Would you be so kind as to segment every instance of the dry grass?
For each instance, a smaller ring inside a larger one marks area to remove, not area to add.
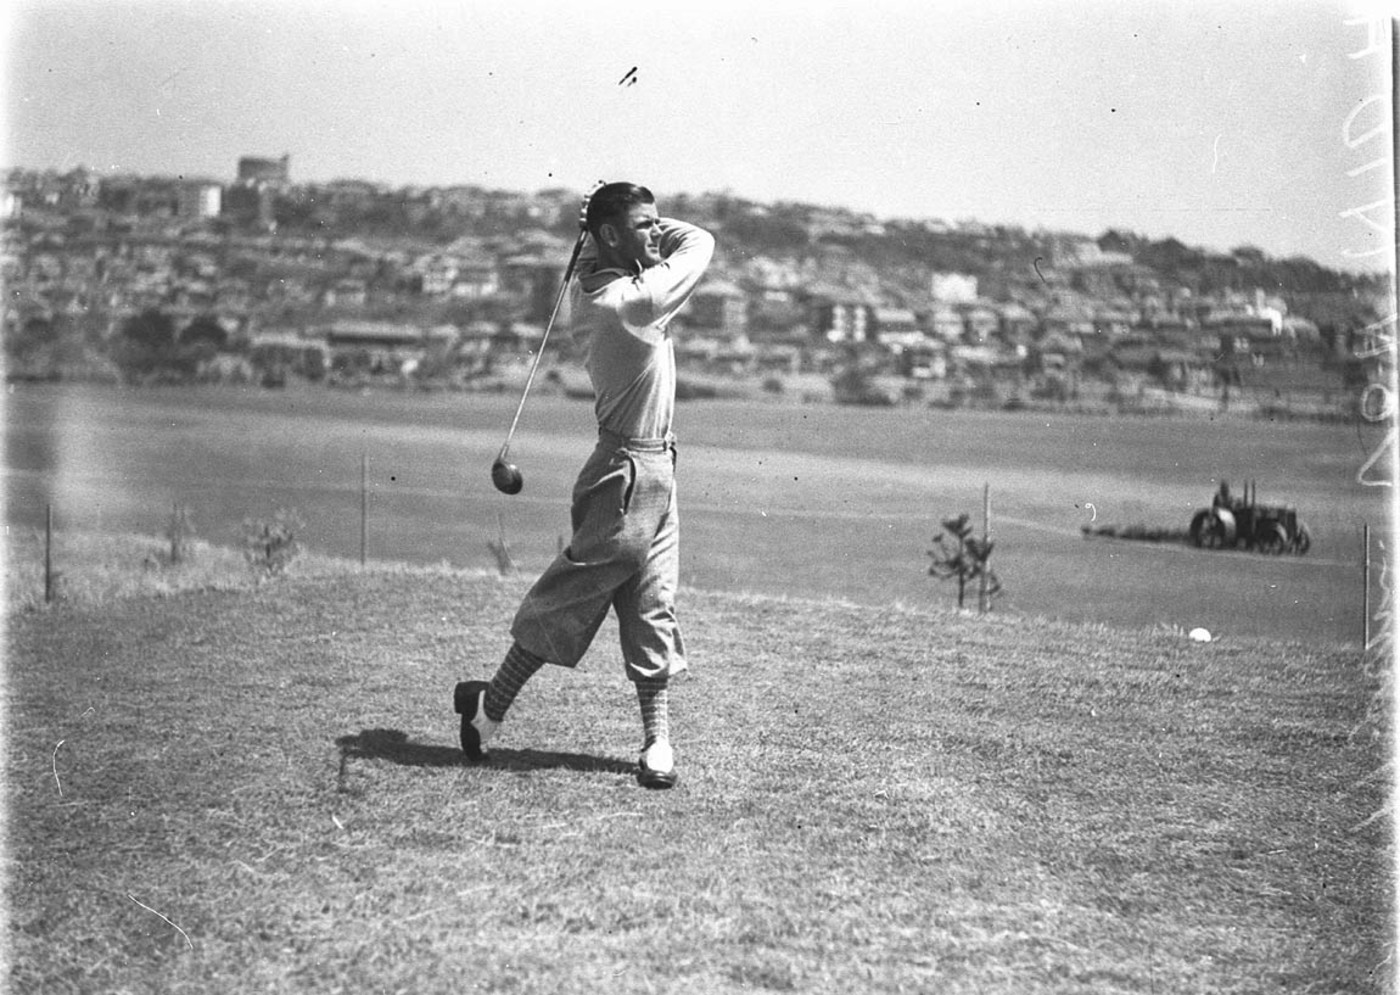
[[[55,600],[70,604],[99,605],[135,596],[165,597],[184,592],[251,590],[270,580],[267,576],[249,567],[243,552],[188,538],[180,562],[172,562],[169,539],[143,535],[55,532],[50,553],[55,577]],[[5,603],[8,612],[37,610],[45,607],[45,538],[42,532],[14,530],[5,540]],[[361,572],[400,573],[410,568],[398,563],[371,561],[363,567],[349,560],[302,550],[286,570],[291,577],[305,578]],[[485,571],[451,571],[468,576],[485,576]],[[414,573],[433,573],[433,568],[416,567]]]
[[[526,581],[435,571],[326,570],[265,585],[202,583],[161,598],[111,596],[10,613],[8,777],[12,988],[18,992],[1130,992],[1390,992],[1389,824],[1383,818],[1382,738],[1367,734],[1374,683],[1354,648],[1234,640],[1195,645],[1173,630],[1136,631],[687,591],[682,605],[696,670],[674,693],[673,717],[683,782],[670,793],[640,791],[630,774],[640,727],[607,630],[579,673],[546,669],[520,698],[488,767],[461,764],[449,694],[456,679],[490,673],[505,648],[505,626]]]

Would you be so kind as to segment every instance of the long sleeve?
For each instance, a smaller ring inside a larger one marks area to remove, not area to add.
[[[701,228],[670,219],[660,219],[662,262],[637,273],[592,269],[583,271],[575,291],[572,320],[574,339],[586,348],[585,363],[595,390],[595,407],[600,427],[629,438],[663,438],[671,431],[676,377],[674,349],[667,325],[698,285],[714,253],[715,238]]]
[[[623,318],[630,330],[644,338],[663,335],[665,327],[695,289],[712,259],[716,241],[710,233],[696,226],[664,217],[660,221],[662,262],[642,272],[633,282],[640,292],[628,295]]]

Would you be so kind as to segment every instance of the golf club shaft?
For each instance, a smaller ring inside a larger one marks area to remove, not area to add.
[[[544,351],[545,345],[555,322],[587,235],[587,231],[581,231],[575,243],[550,315],[529,372],[518,404],[498,459],[504,460],[518,423]]]

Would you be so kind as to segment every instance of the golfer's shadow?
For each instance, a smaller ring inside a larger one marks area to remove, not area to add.
[[[491,748],[489,762],[480,765],[470,763],[459,748],[413,742],[399,729],[366,729],[357,734],[339,737],[335,742],[340,751],[342,773],[349,761],[357,759],[382,759],[402,766],[425,767],[448,767],[467,766],[518,771],[544,769],[563,769],[586,773],[635,774],[636,765],[617,758],[573,753],[527,749]]]

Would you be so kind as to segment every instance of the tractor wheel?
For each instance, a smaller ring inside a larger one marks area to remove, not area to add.
[[[1190,536],[1194,545],[1198,547],[1211,548],[1220,548],[1223,544],[1223,530],[1217,517],[1210,510],[1202,510],[1195,515],[1190,526]]]
[[[1209,517],[1209,513],[1205,511],[1199,511],[1193,518],[1189,527],[1189,535],[1193,545],[1200,547],[1204,545],[1204,530]]]
[[[1293,545],[1293,550],[1298,556],[1306,555],[1310,548],[1311,544],[1311,537],[1309,532],[1305,525],[1300,522],[1297,526],[1297,531],[1294,538]]]
[[[1272,555],[1280,555],[1286,551],[1290,545],[1286,532],[1280,524],[1274,523],[1267,526],[1256,538],[1256,547],[1260,552]]]

